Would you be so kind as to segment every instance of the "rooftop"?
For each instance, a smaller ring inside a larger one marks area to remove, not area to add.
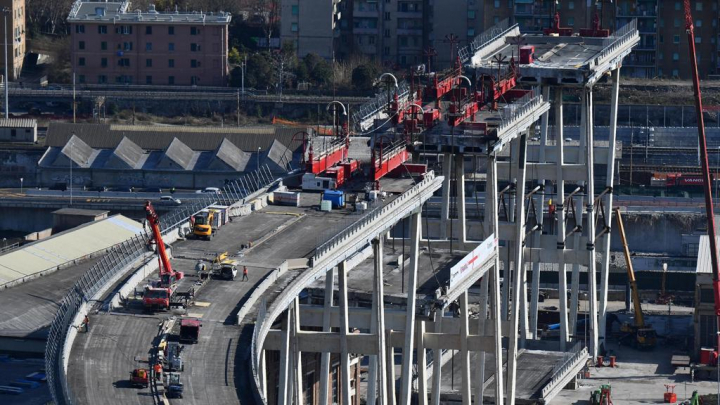
[[[109,211],[101,210],[80,209],[75,208],[63,208],[52,212],[52,214],[57,215],[68,215],[83,216],[94,217],[101,216],[110,212]]]
[[[5,128],[37,128],[37,122],[35,119],[19,118],[12,118],[6,119],[2,118],[4,119],[0,119],[0,127]]]
[[[139,24],[159,23],[217,25],[226,25],[230,23],[231,14],[223,11],[205,13],[201,11],[188,11],[180,12],[176,4],[174,12],[160,12],[156,10],[154,5],[150,4],[148,11],[136,10],[128,10],[131,3],[127,1],[119,2],[85,2],[78,0],[73,5],[68,17],[69,23],[84,22],[103,22]]]

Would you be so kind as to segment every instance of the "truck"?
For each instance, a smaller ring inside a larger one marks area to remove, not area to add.
[[[236,277],[238,271],[237,268],[239,264],[237,261],[228,258],[228,252],[224,252],[216,257],[216,258],[213,262],[213,267],[212,272],[213,276],[217,278],[221,278],[227,280],[234,280]]]
[[[194,215],[193,219],[193,233],[196,237],[200,238],[204,238],[209,241],[214,235],[217,229],[214,224],[215,224],[215,214],[214,210],[204,210]]]
[[[183,318],[180,322],[179,342],[184,343],[189,343],[193,344],[198,342],[200,328],[202,327],[200,320],[196,318]]]
[[[134,387],[145,388],[149,387],[149,369],[139,368],[131,371],[130,381],[130,385]]]
[[[159,227],[160,220],[150,201],[145,202],[146,217],[151,228],[153,235],[151,242],[155,244],[160,263],[159,273],[160,279],[152,283],[153,285],[146,288],[143,295],[143,306],[147,309],[169,309],[171,305],[171,299],[177,287],[177,282],[184,277],[184,273],[175,271],[172,268]]]
[[[165,369],[172,371],[184,371],[184,365],[182,357],[180,353],[182,349],[178,342],[168,342],[166,348],[167,353],[165,357]]]

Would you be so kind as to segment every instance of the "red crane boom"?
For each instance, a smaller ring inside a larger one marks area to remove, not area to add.
[[[720,326],[720,268],[718,265],[718,253],[716,239],[716,233],[712,195],[711,176],[709,166],[704,122],[702,101],[696,55],[694,28],[690,4],[690,0],[684,0],[686,30],[688,38],[689,53],[698,124],[698,131],[704,192],[705,196],[711,263],[713,271],[713,284],[715,313],[717,317],[717,325]],[[718,343],[716,350],[720,350],[720,335],[718,335]]]
[[[147,201],[145,205],[146,217],[151,227],[153,234],[153,240],[157,247],[158,254],[161,264],[159,271],[160,277],[160,283],[161,287],[170,287],[175,280],[182,279],[184,273],[173,271],[162,237],[159,225],[159,217],[155,211],[150,201]]]

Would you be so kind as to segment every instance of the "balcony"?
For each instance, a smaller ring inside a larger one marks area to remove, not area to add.
[[[397,14],[397,18],[422,19],[423,15],[422,11],[398,11]]]
[[[378,18],[379,14],[378,10],[353,10],[353,18]]]
[[[374,27],[353,27],[352,33],[356,34],[377,35],[378,33],[378,28]]]
[[[422,28],[398,28],[397,31],[397,35],[420,36],[421,36],[423,31]]]

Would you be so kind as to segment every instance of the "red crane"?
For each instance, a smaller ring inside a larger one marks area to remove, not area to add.
[[[717,317],[717,325],[720,325],[720,268],[718,265],[718,253],[716,239],[716,233],[712,195],[711,176],[709,165],[704,122],[702,101],[696,55],[694,28],[690,4],[690,0],[684,0],[686,30],[688,39],[689,53],[695,100],[696,111],[698,122],[698,131],[701,162],[707,219],[711,261],[713,277],[713,283],[715,314]],[[716,351],[720,348],[720,335],[719,333]]]
[[[170,288],[174,282],[183,278],[183,273],[173,271],[162,237],[159,225],[159,217],[155,211],[150,201],[147,201],[145,205],[146,217],[151,227],[153,234],[153,241],[157,247],[160,264],[159,272],[160,276],[160,287],[165,288]]]

